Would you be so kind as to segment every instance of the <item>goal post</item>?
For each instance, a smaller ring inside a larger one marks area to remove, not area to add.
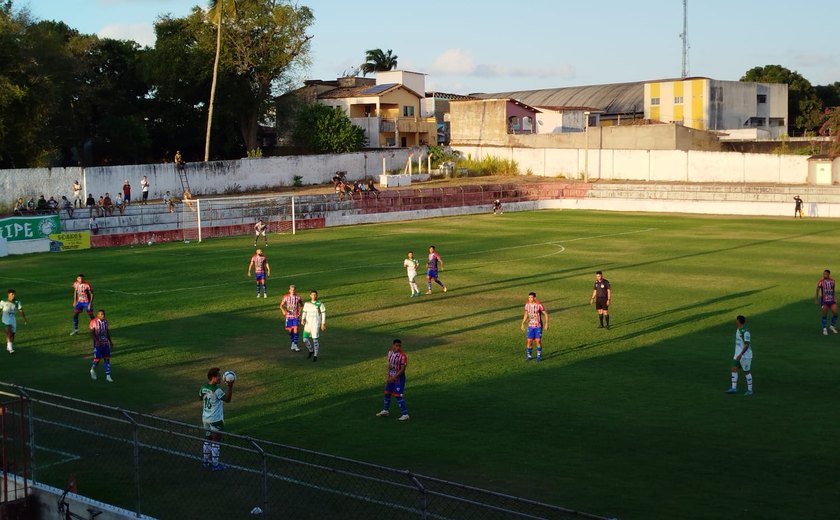
[[[296,212],[294,195],[268,196],[226,197],[192,199],[188,201],[182,201],[180,205],[180,227],[183,241],[201,241],[206,238],[254,234],[254,226],[261,218],[268,225],[267,234],[296,234]]]

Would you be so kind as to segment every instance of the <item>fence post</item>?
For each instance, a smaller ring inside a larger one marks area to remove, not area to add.
[[[137,518],[141,518],[140,475],[139,437],[138,423],[125,411],[121,409],[118,411],[131,423],[132,429],[132,454],[134,474],[135,493],[136,497],[135,514]]]
[[[261,484],[262,504],[262,511],[266,518],[269,517],[268,498],[268,487],[267,482],[268,478],[267,463],[267,458],[265,452],[259,444],[253,438],[248,438],[249,443],[258,451],[262,462],[262,470],[261,474],[262,480]]]
[[[31,399],[23,387],[15,387],[20,394],[21,398],[27,402],[28,404],[29,413],[27,419],[29,426],[28,436],[29,446],[29,461],[31,472],[31,479],[33,484],[37,483],[36,474],[36,458],[35,441],[34,418],[34,414],[32,409],[33,405]]]
[[[421,519],[427,519],[429,514],[428,509],[428,498],[427,493],[425,488],[422,484],[411,471],[407,470],[405,473],[408,478],[416,488],[420,495],[419,498],[419,506],[421,513]]]

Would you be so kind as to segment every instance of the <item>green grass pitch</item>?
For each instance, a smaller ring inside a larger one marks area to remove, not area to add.
[[[837,518],[840,502],[836,383],[840,336],[822,337],[813,292],[824,267],[836,269],[840,230],[835,221],[544,211],[482,215],[307,231],[294,236],[274,236],[266,251],[272,269],[268,299],[256,299],[253,280],[246,277],[252,237],[0,258],[0,284],[16,288],[30,322],[18,325],[17,353],[3,357],[0,380],[190,422],[199,422],[198,387],[213,364],[239,373],[233,402],[225,407],[227,430],[446,478],[585,511],[627,519]],[[112,327],[114,384],[89,379],[90,342],[87,335],[71,336],[71,282],[82,271],[95,289],[95,307],[106,309]],[[291,282],[304,294],[316,287],[328,311],[318,364],[290,351],[276,303]],[[394,418],[379,419],[386,350],[393,338],[401,337],[408,359],[406,398],[412,420],[403,424]],[[755,396],[725,395],[737,313],[747,316],[754,348]],[[433,243],[445,262],[440,277],[451,290],[411,299],[402,262],[410,248],[422,262]],[[542,364],[524,362],[524,334],[518,329],[527,292],[534,290],[550,314]],[[588,303],[596,269],[612,282],[611,330],[598,329],[596,313]]]

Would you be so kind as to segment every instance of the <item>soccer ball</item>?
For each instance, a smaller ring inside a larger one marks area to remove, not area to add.
[[[228,370],[223,373],[223,378],[225,382],[234,382],[236,379],[236,374],[233,370]]]

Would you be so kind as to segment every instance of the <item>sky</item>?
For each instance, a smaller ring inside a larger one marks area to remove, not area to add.
[[[392,50],[398,57],[398,69],[426,73],[426,90],[465,94],[680,78],[682,65],[683,0],[521,0],[517,2],[462,0],[385,1],[297,0],[298,4],[312,8],[316,20],[312,27],[311,65],[305,79],[334,79],[363,62],[366,49]],[[774,0],[688,0],[688,75],[736,81],[752,67],[777,64],[798,72],[813,85],[825,85],[840,81],[840,57],[830,24],[840,16],[840,0],[808,0],[795,4]],[[12,0],[15,8],[27,8],[37,20],[59,20],[83,33],[121,39],[131,39],[143,45],[154,46],[153,22],[164,15],[186,16],[193,6],[209,3],[186,0]]]

